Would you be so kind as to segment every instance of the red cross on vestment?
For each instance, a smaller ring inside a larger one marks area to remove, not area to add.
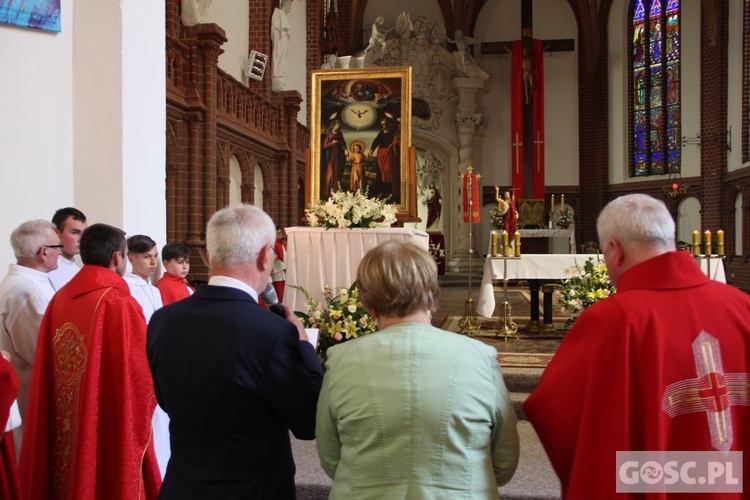
[[[709,427],[713,447],[720,451],[727,451],[731,449],[733,439],[731,413],[732,406],[750,406],[750,373],[724,373],[719,342],[716,338],[702,330],[692,345],[698,378],[684,380],[668,385],[663,393],[662,409],[672,418],[682,414],[698,412],[705,412]]]

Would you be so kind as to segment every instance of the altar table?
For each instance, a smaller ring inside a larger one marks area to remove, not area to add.
[[[576,254],[576,246],[574,226],[563,229],[562,228],[556,229],[519,229],[522,238],[565,238],[569,240],[569,254]]]
[[[565,238],[569,240],[569,254],[576,254],[576,247],[574,227],[570,226],[569,228],[549,229],[519,229],[522,239],[529,238]],[[491,235],[488,239],[487,255],[491,252]],[[503,230],[494,230],[501,234]],[[501,246],[501,240],[497,243]],[[509,237],[514,238],[511,234]]]
[[[596,260],[597,254],[523,254],[520,259],[508,259],[507,266],[507,279],[512,280],[524,280],[557,281],[571,277],[565,271],[577,264],[582,266],[591,256]],[[488,256],[485,261],[476,310],[477,314],[492,318],[496,304],[493,280],[503,280],[503,259],[499,257],[492,257]],[[710,259],[711,267],[710,277],[718,282],[726,283],[724,267],[720,259]],[[706,261],[701,261],[701,269],[706,273]],[[603,261],[601,254],[599,258]]]
[[[323,300],[323,288],[326,284],[332,287],[348,287],[355,281],[357,268],[365,253],[386,240],[411,241],[427,251],[430,239],[426,232],[412,228],[332,229],[305,227],[291,227],[285,229],[287,235],[286,272],[286,283],[283,303],[295,311],[303,311],[307,300],[302,292],[292,287],[297,286],[304,287],[317,302]]]

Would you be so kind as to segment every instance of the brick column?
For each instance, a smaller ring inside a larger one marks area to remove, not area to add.
[[[203,185],[202,158],[201,153],[202,149],[201,132],[203,121],[203,115],[199,112],[194,112],[187,115],[189,130],[189,159],[188,192],[189,199],[187,219],[188,217],[186,244],[190,246],[201,246],[203,242],[201,235],[203,231],[203,198],[202,193]]]
[[[287,166],[283,171],[282,180],[284,205],[284,209],[279,212],[284,214],[283,224],[288,225],[296,225],[300,215],[297,212],[296,191],[297,185],[297,162],[298,140],[297,128],[298,124],[297,117],[299,113],[302,100],[301,95],[295,91],[286,91],[283,96],[285,121],[284,127],[286,130],[286,142],[288,146],[288,153]]]
[[[576,241],[583,242],[591,240],[597,241],[596,218],[606,203],[609,179],[609,153],[608,134],[609,124],[608,101],[608,39],[606,22],[596,22],[608,18],[611,2],[600,2],[599,11],[590,12],[589,2],[578,0],[574,8],[579,27],[578,33],[579,135],[579,175],[580,199],[577,206]]]
[[[200,30],[197,34],[197,38],[203,66],[203,84],[202,95],[205,108],[203,144],[203,154],[204,188],[203,193],[204,213],[204,226],[217,209],[216,185],[217,179],[216,160],[217,150],[217,80],[218,58],[222,52],[221,45],[227,40],[223,30],[215,24],[200,25]]]
[[[728,69],[728,4],[722,0],[702,0],[701,5],[701,76],[701,146],[700,150],[701,164],[701,173],[703,180],[703,195],[701,215],[702,231],[724,229],[727,222],[721,211],[724,201],[723,183],[727,169],[727,150],[726,133],[727,129]]]

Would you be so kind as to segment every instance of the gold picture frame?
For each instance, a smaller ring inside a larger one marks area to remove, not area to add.
[[[367,188],[371,197],[390,197],[390,202],[397,205],[398,219],[403,222],[417,220],[416,179],[414,152],[411,146],[411,124],[412,76],[411,67],[391,67],[338,70],[320,70],[312,72],[311,95],[310,156],[307,175],[308,185],[306,200],[308,206],[313,202],[328,198],[331,191],[339,188],[352,191],[360,184]]]
[[[541,229],[545,228],[545,201],[542,199],[520,199],[517,204],[518,216],[518,228],[537,228]]]

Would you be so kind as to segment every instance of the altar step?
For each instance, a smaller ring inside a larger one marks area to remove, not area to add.
[[[465,253],[462,253],[453,257],[446,263],[447,267],[447,274],[451,273],[462,274],[468,273],[469,267],[469,255]],[[476,254],[471,257],[471,266],[473,274],[481,277],[485,259],[483,255]]]

